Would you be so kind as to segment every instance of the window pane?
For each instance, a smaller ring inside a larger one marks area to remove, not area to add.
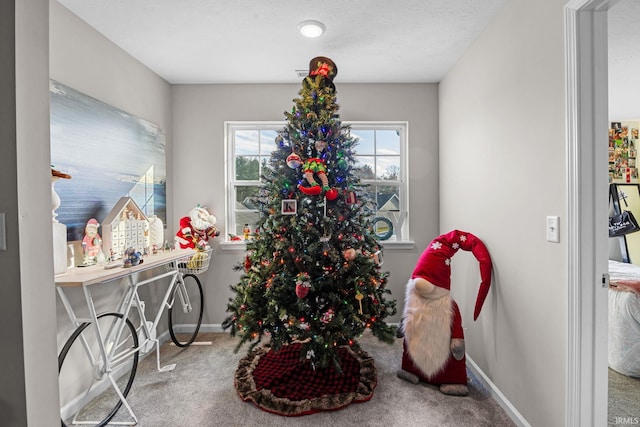
[[[235,191],[235,211],[237,212],[245,210],[256,210],[259,208],[249,199],[252,197],[256,197],[259,193],[259,191],[263,188],[259,186],[236,186]]]
[[[380,215],[385,216],[385,212],[398,212],[400,209],[400,186],[386,186],[368,185],[364,191],[369,199],[374,202],[368,207],[376,215]]]
[[[366,208],[370,210],[373,216],[380,218],[375,224],[379,238],[394,240],[407,235],[406,225],[399,224],[401,202],[406,197],[403,176],[407,171],[401,168],[405,145],[405,126],[380,122],[379,127],[375,123],[367,124],[363,123],[352,125],[350,132],[352,137],[356,139],[353,173],[363,180],[363,184],[370,183],[362,190],[369,196]],[[257,185],[264,169],[270,161],[272,152],[279,149],[277,139],[280,131],[283,127],[282,123],[260,123],[240,122],[227,127],[227,140],[230,145],[228,161],[234,165],[229,169],[228,182],[233,188],[228,213],[228,221],[229,233],[242,237],[244,225],[248,224],[253,233],[260,218],[259,205],[250,199],[254,196],[259,196],[259,191],[264,191],[264,187]],[[389,220],[393,224],[390,229]],[[360,196],[365,199],[365,193]]]
[[[266,167],[268,164],[271,157],[270,153],[269,155],[265,156],[260,156],[260,162],[261,172],[262,174],[262,169]]]
[[[358,156],[354,158],[356,159],[355,168],[359,169],[358,171],[354,171],[355,174],[356,172],[361,179],[374,179],[375,177],[374,169],[375,169],[375,156]]]
[[[351,129],[351,135],[358,138],[358,143],[355,148],[356,154],[359,155],[371,154],[375,154],[374,143],[374,130],[355,130]]]
[[[242,237],[245,224],[248,224],[253,231],[260,217],[259,213],[257,210],[258,208],[250,198],[257,196],[262,189],[260,186],[237,186],[235,189],[235,204],[234,208],[235,226],[234,234]]]
[[[377,200],[378,214],[383,216],[385,212],[400,212],[400,200],[399,187],[385,186],[377,187],[377,195],[376,193]]]
[[[374,220],[374,231],[377,236],[384,240],[390,239],[395,240],[398,231],[393,227],[400,212],[400,188],[397,186],[382,186],[370,185],[366,190],[370,199],[374,201],[373,204],[366,206],[372,210],[374,218],[383,218],[387,220]]]
[[[277,134],[276,130],[260,130],[260,154],[264,156],[265,155],[271,155],[269,154],[277,149],[275,141]]]
[[[259,155],[259,132],[256,130],[237,130],[235,133],[234,148],[235,152],[233,153],[236,155]]]
[[[376,179],[383,180],[400,180],[400,156],[376,156]]]
[[[236,170],[235,179],[238,180],[258,180],[260,175],[259,160],[258,156],[237,156],[235,159],[235,172]]]
[[[380,130],[376,131],[376,154],[387,155],[400,155],[400,140],[399,131],[395,130]]]
[[[400,198],[399,187],[383,186],[379,186],[377,189],[377,202],[378,210],[376,214],[377,217],[386,219],[386,221],[376,221],[374,232],[382,239],[388,239],[395,240],[398,232],[393,226],[398,218],[400,211]]]
[[[236,212],[236,219],[235,234],[238,236],[243,236],[243,230],[246,223],[251,230],[252,234],[255,230],[255,225],[258,221],[260,217],[259,212],[252,212],[245,211],[241,212]]]
[[[377,212],[377,200],[375,190],[376,192],[376,186],[372,185],[364,187],[362,197],[362,202],[364,202],[366,196],[366,203],[363,205],[368,214],[370,213],[371,215],[376,216]]]

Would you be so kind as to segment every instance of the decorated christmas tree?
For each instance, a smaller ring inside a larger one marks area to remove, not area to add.
[[[239,283],[230,286],[235,295],[229,302],[227,310],[230,314],[222,326],[240,339],[236,351],[245,343],[250,343],[249,351],[266,340],[274,351],[294,342],[302,343],[300,359],[315,369],[333,366],[340,370],[339,347],[348,346],[359,351],[358,339],[367,328],[382,341],[392,343],[395,337],[395,328],[385,323],[385,318],[396,313],[396,303],[387,296],[391,293],[387,288],[388,273],[381,271],[381,247],[372,229],[373,205],[360,181],[355,158],[357,139],[351,135],[349,126],[341,122],[333,79],[337,73],[337,67],[330,58],[318,57],[311,60],[309,74],[304,80],[290,112],[285,112],[287,123],[276,138],[277,146],[264,170],[264,188],[254,201],[261,209],[260,219],[247,244],[248,255],[243,263],[235,268],[243,271]]]

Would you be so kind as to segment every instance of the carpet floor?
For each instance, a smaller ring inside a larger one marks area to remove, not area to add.
[[[246,346],[236,354],[232,353],[237,341],[225,333],[204,333],[199,335],[197,344],[185,349],[166,342],[161,348],[161,365],[177,363],[176,370],[165,373],[157,372],[154,352],[141,361],[133,386],[127,399],[138,419],[138,427],[198,427],[202,426],[249,427],[311,426],[316,427],[352,426],[367,427],[379,426],[392,427],[459,427],[463,426],[492,427],[512,426],[516,425],[473,375],[469,372],[469,395],[465,397],[444,396],[435,386],[424,384],[414,385],[395,377],[402,355],[402,340],[398,339],[393,345],[385,344],[366,334],[359,340],[363,349],[374,358],[378,376],[378,383],[371,401],[352,404],[340,410],[297,417],[286,417],[265,412],[249,402],[242,402],[234,386],[234,375],[239,361],[246,353]],[[626,376],[609,369],[608,376],[608,427],[637,424],[640,417],[640,379]],[[112,421],[131,421],[128,413],[123,406]]]
[[[608,373],[608,426],[632,425],[636,425],[640,424],[640,378],[634,378],[623,375],[609,368]]]
[[[144,427],[223,426],[227,427],[260,426],[312,426],[316,427],[357,426],[447,427],[451,426],[498,427],[515,425],[507,414],[474,377],[470,373],[469,396],[457,397],[443,395],[437,387],[425,384],[414,385],[398,378],[396,374],[402,355],[402,340],[398,339],[391,346],[366,333],[359,341],[363,349],[374,358],[379,382],[370,401],[352,404],[339,410],[297,417],[287,417],[266,412],[240,399],[234,386],[234,375],[239,361],[246,353],[247,347],[242,347],[237,354],[232,353],[237,341],[225,333],[206,333],[199,336],[200,343],[184,350],[166,342],[161,348],[161,364],[177,363],[175,370],[167,373],[157,373],[155,357],[153,353],[140,362],[137,375],[127,399],[139,421],[138,426]],[[130,419],[126,410],[121,408],[114,420],[125,421]]]

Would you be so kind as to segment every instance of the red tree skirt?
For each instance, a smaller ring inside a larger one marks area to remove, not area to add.
[[[364,402],[371,399],[377,383],[377,376],[373,359],[365,352],[361,350],[357,353],[346,347],[339,349],[342,373],[338,373],[333,366],[323,369],[313,369],[309,361],[300,361],[301,344],[296,343],[282,347],[280,351],[272,351],[268,345],[253,350],[241,360],[235,374],[235,386],[242,401],[251,401],[262,410],[284,416],[302,416],[322,411],[337,410],[350,404]]]

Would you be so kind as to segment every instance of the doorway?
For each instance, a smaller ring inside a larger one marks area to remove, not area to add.
[[[639,51],[640,33],[637,29],[637,25],[629,26],[630,22],[636,23],[640,17],[640,3],[636,0],[620,0],[609,6],[607,24],[608,43],[609,119],[612,138],[616,143],[613,148],[614,162],[610,163],[610,178],[625,198],[623,208],[640,211],[640,201],[638,197],[636,150],[638,143],[638,130],[640,123],[640,106],[637,101],[640,90],[640,80],[637,76],[637,70],[640,65]],[[640,392],[640,379],[635,378],[638,374],[634,347],[628,344],[637,340],[633,337],[637,323],[638,297],[630,292],[609,291],[608,300],[608,352],[608,364],[616,369],[608,368],[608,425],[617,425],[632,422],[638,423],[640,407],[637,397]],[[611,239],[610,254],[609,259],[633,263],[636,266],[611,264],[612,277],[619,275],[619,268],[624,268],[636,277],[640,263],[640,233],[633,233],[624,237]],[[615,155],[621,151],[624,155],[621,163],[627,167],[623,181],[619,179],[618,160]],[[622,150],[618,144],[620,135],[623,137]],[[614,127],[621,124],[621,133]],[[619,249],[620,257],[614,249]],[[634,201],[636,206],[629,207]],[[625,176],[629,171],[629,179]],[[625,127],[629,134],[624,133]]]
[[[568,297],[568,321],[566,426],[601,426],[607,423],[607,345],[601,345],[607,342],[608,236],[603,225],[608,217],[608,188],[605,178],[608,174],[606,159],[608,146],[602,143],[608,137],[607,24],[607,11],[617,1],[613,0],[572,0],[565,5],[565,60],[567,120],[567,169]]]

